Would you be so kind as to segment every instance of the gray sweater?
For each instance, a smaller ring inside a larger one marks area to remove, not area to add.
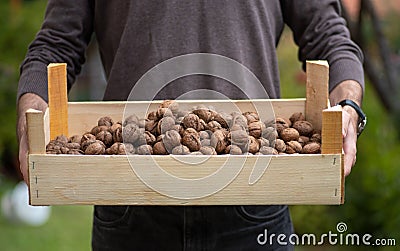
[[[262,84],[270,98],[279,98],[280,94],[276,48],[285,23],[292,29],[295,41],[299,48],[298,59],[304,63],[310,59],[327,59],[330,65],[330,90],[342,81],[350,79],[355,80],[363,86],[362,52],[350,39],[344,20],[340,16],[340,8],[337,0],[205,0],[189,1],[167,0],[136,1],[120,0],[49,0],[43,25],[36,37],[29,47],[26,57],[21,66],[21,74],[18,91],[18,96],[31,91],[47,100],[47,65],[52,62],[64,62],[68,64],[68,86],[71,87],[85,60],[85,50],[93,34],[96,34],[107,81],[107,87],[104,96],[104,100],[126,100],[134,84],[150,69],[161,62],[176,56],[192,53],[211,53],[221,55],[237,61],[252,71]],[[209,76],[196,75],[184,77],[172,82],[157,95],[157,99],[173,98],[195,89],[212,89],[234,99],[247,98],[266,98],[261,94],[249,88],[246,94],[225,80]]]

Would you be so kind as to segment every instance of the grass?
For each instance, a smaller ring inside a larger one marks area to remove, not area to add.
[[[3,215],[0,216],[0,250],[5,251],[22,251],[26,250],[35,251],[45,251],[90,250],[92,214],[92,206],[52,206],[52,213],[48,222],[42,226],[38,227],[33,227],[21,224],[12,223],[5,219]],[[13,188],[14,183],[8,181],[2,180],[0,184],[0,197],[9,189]]]

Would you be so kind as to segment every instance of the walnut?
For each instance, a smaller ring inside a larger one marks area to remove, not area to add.
[[[234,114],[236,115],[232,115],[232,119],[230,127],[231,127],[235,125],[244,126],[242,127],[247,128],[247,119],[244,115],[240,114]]]
[[[315,133],[311,136],[310,141],[312,142],[321,143],[321,134],[317,133]]]
[[[188,147],[190,151],[199,151],[199,150],[201,146],[200,138],[198,133],[195,129],[191,128],[188,128],[184,131],[182,139],[182,144],[187,146]]]
[[[168,152],[165,147],[163,142],[161,141],[156,143],[155,143],[153,147],[153,154],[160,155],[164,155],[168,154]]]
[[[149,145],[154,145],[156,142],[156,137],[154,135],[147,131],[146,130],[144,134],[145,138],[145,142]]]
[[[106,154],[113,155],[125,155],[126,153],[125,149],[125,145],[122,143],[118,142],[116,143],[115,143],[107,149],[106,150]]]
[[[180,125],[181,125],[184,118],[184,116],[180,117],[177,117],[175,121],[175,124]]]
[[[210,132],[215,132],[217,130],[221,130],[222,128],[221,124],[219,122],[212,120],[214,121],[210,121],[207,125],[208,130],[212,131]]]
[[[146,119],[139,119],[138,124],[139,127],[141,128],[145,128]]]
[[[179,109],[179,104],[174,100],[165,100],[161,103],[160,108],[167,108],[171,111],[173,115],[176,115],[178,113]]]
[[[222,130],[216,130],[211,136],[210,141],[210,145],[215,148],[216,152],[218,153],[222,153],[224,152],[226,147],[228,144],[226,138],[225,132]]]
[[[223,128],[227,129],[232,121],[232,116],[229,115],[225,113],[215,113],[214,116],[214,121],[218,122],[221,126]]]
[[[123,142],[123,137],[122,130],[123,132],[122,126],[117,126],[119,127],[115,127],[113,133],[113,141],[116,142]]]
[[[92,144],[96,142],[98,140],[94,139],[90,139],[83,141],[81,144],[81,150],[84,152],[86,152],[87,147]]]
[[[247,152],[248,150],[249,145],[250,141],[249,137],[246,131],[241,130],[237,130],[235,131],[231,131],[228,136],[229,141],[230,139],[231,144],[239,146],[242,150],[243,152]]]
[[[278,153],[278,152],[275,148],[264,146],[260,148],[259,152],[264,155],[277,155]]]
[[[137,127],[136,133],[138,136],[137,140],[134,142],[129,142],[131,143],[135,146],[137,147],[142,145],[147,144],[147,139],[146,132],[144,128],[141,128]],[[148,132],[148,133],[152,134],[149,132]],[[155,138],[154,139],[155,141]]]
[[[98,126],[102,126],[111,127],[113,125],[113,121],[110,117],[106,116],[101,118],[98,120]]]
[[[88,145],[84,151],[86,155],[101,155],[105,153],[105,148],[106,148],[103,142],[99,140],[97,140]]]
[[[190,128],[192,128],[196,130],[197,131],[201,131],[202,127],[201,129],[202,126],[200,122],[200,119],[196,114],[190,113],[182,119],[182,124],[185,129]]]
[[[46,149],[46,153],[49,154],[60,154],[62,153],[61,148],[64,147],[65,147],[65,143],[61,141],[56,140],[52,140],[47,144]]]
[[[190,154],[190,151],[188,147],[184,145],[180,145],[175,147],[172,149],[172,154],[177,155],[185,155]]]
[[[68,143],[68,138],[66,136],[62,135],[58,136],[55,138],[55,140],[63,143],[64,144]]]
[[[119,122],[117,122],[113,124],[109,129],[109,130],[113,135],[114,133],[114,132],[120,128],[122,128],[122,124]]]
[[[259,151],[260,147],[260,145],[257,139],[252,136],[249,136],[249,143],[248,152],[253,153],[253,154]]]
[[[72,142],[70,142],[65,145],[69,150],[76,149],[80,149],[81,146],[80,143]]]
[[[241,148],[236,145],[228,145],[226,148],[225,152],[226,154],[237,155],[242,155],[243,153],[241,149]]]
[[[123,143],[125,147],[125,150],[126,154],[134,154],[136,153],[136,149],[135,148],[132,144],[128,143]]]
[[[156,112],[157,119],[159,120],[163,118],[164,117],[172,117],[174,116],[171,110],[167,108],[159,107]]]
[[[233,131],[241,130],[244,131],[248,130],[246,129],[248,128],[242,125],[236,124],[234,125],[230,128],[231,133]]]
[[[163,135],[158,135],[156,138],[156,143],[164,140],[165,134],[161,134]]]
[[[260,147],[265,146],[270,146],[270,143],[268,139],[261,137],[258,139],[258,141],[260,145]]]
[[[201,146],[210,146],[211,144],[211,140],[209,139],[204,139],[202,140],[201,141]]]
[[[147,119],[150,120],[157,121],[158,119],[156,111],[154,111],[150,112],[147,116]]]
[[[305,117],[302,112],[297,112],[293,114],[292,114],[290,118],[289,119],[292,124],[293,124],[298,121],[304,121],[305,119]]]
[[[310,138],[306,136],[300,136],[298,140],[298,141],[302,146],[302,147],[307,144],[310,140]]]
[[[259,115],[255,112],[246,112],[242,114],[246,117],[248,124],[249,125],[254,122],[258,122],[259,120]]]
[[[285,129],[290,127],[290,126],[287,120],[286,120],[282,118],[276,118],[275,123],[276,130],[277,130],[279,134]]]
[[[217,152],[216,151],[213,147],[209,146],[203,146],[198,150],[204,155],[217,155]]]
[[[200,140],[209,139],[210,139],[210,136],[209,131],[200,131],[199,134]]]
[[[74,135],[70,137],[68,141],[68,142],[72,143],[76,143],[80,144],[82,139],[82,135]]]
[[[186,115],[190,113],[189,111],[185,110],[179,110],[177,113],[176,117],[182,117],[182,118],[186,116]]]
[[[123,127],[123,128],[122,132],[123,142],[132,143],[134,143],[139,139],[140,135],[140,129],[136,124],[130,123]]]
[[[122,124],[124,127],[129,124],[133,124],[138,125],[139,121],[139,119],[137,115],[133,114],[134,115],[129,115],[128,117],[124,119],[123,124]]]
[[[271,127],[276,128],[276,120],[274,119],[268,119],[264,121],[265,126],[267,127]]]
[[[296,129],[292,128],[287,128],[283,130],[282,130],[280,134],[281,139],[285,141],[286,142],[293,141],[297,141],[299,138],[299,133]]]
[[[285,152],[286,150],[286,145],[284,141],[280,139],[276,139],[275,144],[275,149],[279,152]]]
[[[302,148],[301,144],[297,141],[290,141],[286,143],[287,145],[286,153],[300,153],[302,152]],[[293,150],[295,152],[290,152]]]
[[[173,130],[169,130],[171,131],[167,131],[163,138],[162,136],[162,141],[167,151],[170,153],[172,152],[173,148],[180,145],[181,143],[181,138],[180,134],[177,131]]]
[[[214,116],[215,112],[210,110],[210,109],[199,107],[192,111],[192,113],[196,115],[206,123],[208,123],[214,119]]]
[[[101,141],[108,147],[112,145],[113,143],[113,135],[108,131],[101,131],[96,135],[96,139]]]
[[[256,138],[260,138],[264,129],[265,125],[262,123],[258,121],[254,121],[256,122],[253,122],[248,125],[249,135],[254,137]]]
[[[140,155],[149,155],[153,154],[153,148],[149,145],[145,145],[147,144],[139,146],[136,150],[136,153]]]
[[[266,128],[262,130],[262,137],[263,137],[270,141],[270,142],[275,141],[275,140],[278,136],[278,134],[277,130],[273,127],[266,127]]]
[[[171,130],[174,130],[180,133],[183,132],[184,128],[180,125],[179,124],[175,124],[172,128]]]
[[[158,121],[157,126],[157,130],[156,130],[158,135],[163,134],[165,134],[166,131],[172,130],[175,125],[175,119],[172,117],[164,117]]]
[[[145,130],[150,132],[154,134],[155,136],[157,133],[157,126],[158,122],[156,120],[152,120],[146,119],[145,126]]]
[[[94,127],[93,127],[90,133],[93,135],[97,135],[99,132],[104,131],[108,131],[109,129],[109,127],[105,126],[96,126]]]
[[[86,141],[89,140],[96,140],[96,137],[90,133],[86,133],[82,135],[81,142],[80,141],[81,145]]]
[[[82,155],[84,154],[82,150],[78,149],[69,149],[68,153],[66,154],[75,155]]]
[[[307,154],[315,154],[320,153],[321,149],[321,148],[320,144],[315,142],[312,142],[308,144],[303,147],[302,152],[302,153]]]
[[[298,131],[300,135],[307,136],[311,136],[313,132],[313,127],[311,123],[307,121],[298,121],[293,124],[293,128],[297,130]]]

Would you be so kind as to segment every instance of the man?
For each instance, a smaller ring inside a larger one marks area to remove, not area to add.
[[[68,83],[70,88],[84,61],[84,53],[92,34],[96,34],[107,81],[104,100],[126,100],[134,84],[152,67],[174,57],[191,53],[212,53],[234,59],[252,71],[261,82],[270,98],[279,98],[279,79],[276,48],[285,23],[292,29],[295,41],[299,47],[299,58],[304,64],[307,59],[327,59],[330,65],[330,98],[332,105],[344,100],[354,101],[349,105],[343,104],[343,128],[345,159],[345,175],[349,174],[356,158],[356,148],[358,115],[355,109],[361,104],[363,88],[362,52],[350,39],[344,21],[340,16],[340,8],[337,0],[321,0],[217,1],[129,1],[49,0],[43,26],[30,46],[25,60],[21,66],[18,97],[20,154],[21,169],[26,181],[26,141],[24,112],[29,108],[44,110],[47,106],[47,65],[51,62],[64,62],[68,64]],[[232,206],[210,207],[115,207],[95,206],[92,245],[95,250],[158,250],[162,248],[172,250],[264,250],[268,248],[272,250],[292,250],[292,246],[280,246],[277,242],[270,246],[260,246],[257,242],[257,236],[267,228],[269,233],[290,235],[293,230],[287,206]],[[189,76],[173,82],[156,95],[157,99],[172,99],[194,89],[211,89],[233,99],[248,98],[262,98],[259,93],[243,92],[226,81],[216,78],[201,76]]]

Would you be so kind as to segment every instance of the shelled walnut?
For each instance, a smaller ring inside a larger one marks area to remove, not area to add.
[[[148,113],[143,119],[134,114],[129,115],[122,121],[118,121],[108,116],[100,118],[92,129],[81,135],[74,135],[69,138],[62,135],[50,141],[46,148],[46,152],[50,154],[88,154],[95,155],[104,154],[117,155],[132,154],[145,155],[154,154],[159,155],[174,154],[211,155],[222,154],[243,155],[310,154],[321,153],[321,135],[305,117],[301,112],[293,113],[288,119],[280,117],[270,121],[262,122],[258,114],[252,111],[240,113],[236,111],[229,114],[223,111],[217,112],[212,106],[198,105],[189,110],[181,109],[174,100],[164,100],[157,109]]]

